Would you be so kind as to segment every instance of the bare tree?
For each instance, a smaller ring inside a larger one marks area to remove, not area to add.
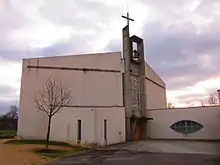
[[[209,102],[210,106],[214,106],[212,105],[216,106],[219,105],[219,100],[217,92],[213,92],[215,93],[210,94],[208,102]]]
[[[202,99],[201,102],[201,106],[204,107],[204,104]]]
[[[16,105],[12,105],[11,107],[10,105],[10,109],[5,115],[6,118],[15,119],[19,118],[18,117],[18,107]]]
[[[176,107],[172,104],[174,103],[169,102],[168,104],[168,108],[174,108]]]
[[[38,91],[35,93],[34,98],[34,103],[36,108],[40,111],[44,112],[48,117],[48,125],[46,141],[46,148],[48,148],[50,135],[51,123],[52,118],[55,114],[61,110],[61,108],[70,104],[71,104],[72,100],[72,91],[68,88],[64,86],[61,82],[58,82],[54,76],[51,76],[46,82],[43,87],[43,88]]]

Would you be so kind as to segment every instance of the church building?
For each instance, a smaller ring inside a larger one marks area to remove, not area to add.
[[[130,140],[165,139],[216,140],[220,140],[220,132],[215,130],[220,130],[220,111],[219,107],[183,108],[167,108],[166,91],[166,84],[145,61],[143,39],[135,35],[130,37],[129,32],[129,24],[123,28],[123,52],[114,52],[91,54],[60,56],[23,59],[18,127],[18,136],[28,139],[45,139],[47,134],[48,118],[43,112],[37,110],[33,102],[34,96],[37,90],[43,87],[47,79],[51,76],[55,76],[69,87],[72,92],[72,101],[70,105],[62,107],[61,111],[54,115],[51,123],[50,140],[61,141],[67,141],[85,143],[94,143],[100,146],[122,142]]]
[[[58,56],[50,57],[23,59],[20,101],[20,106],[18,128],[18,136],[25,138],[45,138],[47,133],[48,117],[42,112],[37,110],[34,105],[33,100],[37,90],[43,87],[43,85],[49,77],[54,75],[65,83],[72,90],[72,103],[66,107],[62,107],[62,110],[55,115],[52,119],[51,131],[50,134],[51,140],[60,140],[87,143],[96,143],[100,145],[122,142],[134,138],[134,129],[130,118],[134,115],[138,117],[145,116],[146,109],[166,108],[167,104],[166,97],[166,86],[164,82],[144,60],[143,40],[136,36],[130,37],[128,25],[123,30],[123,44],[124,48],[123,52],[116,52],[78,55]],[[133,50],[131,49],[136,44],[137,49]]]

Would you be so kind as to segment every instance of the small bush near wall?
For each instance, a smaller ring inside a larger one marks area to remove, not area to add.
[[[7,139],[14,138],[16,136],[17,128],[17,119],[14,119],[5,117],[1,117],[0,120],[0,139]]]
[[[0,139],[7,139],[14,138],[16,135],[16,130],[0,130]]]

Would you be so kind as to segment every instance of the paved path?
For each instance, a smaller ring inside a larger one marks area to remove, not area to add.
[[[124,149],[136,151],[146,151],[156,153],[173,153],[192,154],[196,154],[215,155],[220,155],[220,142],[216,142],[206,141],[208,142],[202,141],[195,141],[177,140],[148,140],[146,141],[130,142],[122,144],[114,145],[108,148],[115,149]]]
[[[85,154],[78,156],[75,155],[64,158],[62,158],[56,161],[46,164],[47,165],[218,165],[220,164],[220,160],[217,156],[211,155],[188,154],[179,154],[157,153],[135,152],[134,151],[112,150],[98,150],[100,151],[95,151]]]
[[[71,156],[57,160],[46,165],[220,165],[220,157],[218,156],[220,152],[220,142],[203,142],[181,141],[174,141],[160,140],[152,141],[150,140],[148,141],[130,142],[109,146],[105,148],[88,153],[78,156]]]

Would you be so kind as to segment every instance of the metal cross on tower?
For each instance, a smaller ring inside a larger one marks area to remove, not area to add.
[[[134,19],[129,18],[129,13],[127,13],[127,16],[124,16],[122,15],[123,18],[127,19],[127,24],[129,27],[129,21],[134,21]]]

